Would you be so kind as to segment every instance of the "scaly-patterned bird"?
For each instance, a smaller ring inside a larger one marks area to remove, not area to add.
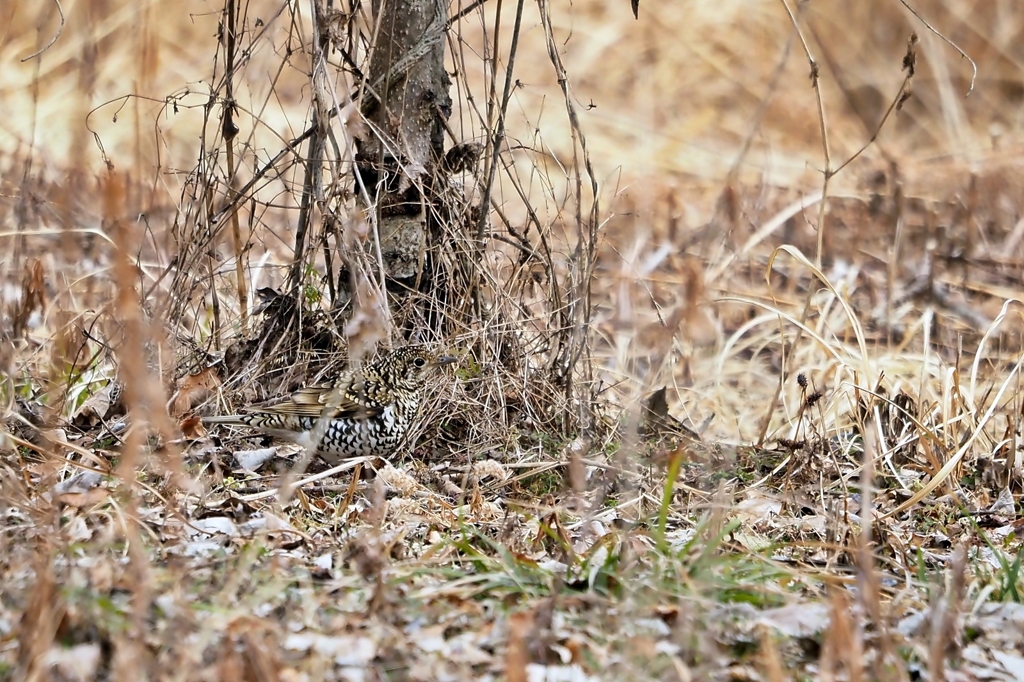
[[[391,454],[409,428],[419,409],[422,387],[438,367],[456,361],[453,357],[436,355],[423,345],[400,347],[359,370],[343,372],[334,386],[313,386],[300,389],[282,401],[251,406],[236,415],[204,418],[204,423],[254,427],[261,432],[312,448],[324,459],[333,464],[350,457],[374,455],[386,456]]]

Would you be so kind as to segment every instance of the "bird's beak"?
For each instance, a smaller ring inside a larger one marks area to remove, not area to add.
[[[453,356],[440,356],[434,360],[434,364],[440,366],[450,364],[456,362],[457,358]]]

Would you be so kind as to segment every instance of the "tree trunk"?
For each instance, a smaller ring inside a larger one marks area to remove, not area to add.
[[[450,81],[444,69],[444,40],[447,28],[446,8],[441,0],[372,0],[373,14],[379,24],[375,46],[372,53],[362,112],[371,125],[363,138],[358,140],[357,170],[373,204],[377,219],[385,272],[389,280],[400,285],[413,286],[425,276],[424,267],[433,178],[444,153],[444,125],[451,112]]]

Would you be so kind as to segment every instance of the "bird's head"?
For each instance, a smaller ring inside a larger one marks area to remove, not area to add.
[[[388,375],[396,385],[417,389],[423,386],[428,378],[441,366],[454,362],[456,358],[451,356],[441,355],[430,350],[426,346],[417,346],[400,347],[384,358],[384,373]]]

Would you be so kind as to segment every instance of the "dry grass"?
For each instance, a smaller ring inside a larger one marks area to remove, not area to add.
[[[259,2],[243,6],[244,35],[230,80],[216,39],[221,6],[84,1],[67,6],[58,39],[56,6],[15,4],[0,9],[0,169],[0,577],[0,679],[421,680],[464,679],[1019,679],[1024,661],[1015,628],[1024,591],[1016,519],[1023,485],[1020,455],[1021,280],[1024,17],[1010,0],[917,6],[936,34],[899,3],[641,2],[636,22],[624,3],[525,4],[492,203],[493,236],[480,263],[463,237],[490,160],[452,178],[451,194],[463,209],[432,256],[454,292],[475,291],[477,298],[433,294],[381,311],[373,261],[357,245],[367,227],[348,189],[352,75],[336,76],[338,150],[298,268],[292,268],[311,92],[308,8]],[[246,444],[205,434],[196,417],[319,380],[410,331],[463,357],[432,391],[408,457],[357,461],[278,496],[281,474],[303,455],[283,448],[255,472],[240,464]],[[489,1],[454,26],[449,40],[455,104],[449,142],[489,143],[507,71],[516,4]],[[651,435],[643,405],[663,385],[669,402],[661,421],[700,432]],[[220,116],[230,84],[239,136],[226,143]],[[337,18],[341,33],[369,30],[364,14]]]

